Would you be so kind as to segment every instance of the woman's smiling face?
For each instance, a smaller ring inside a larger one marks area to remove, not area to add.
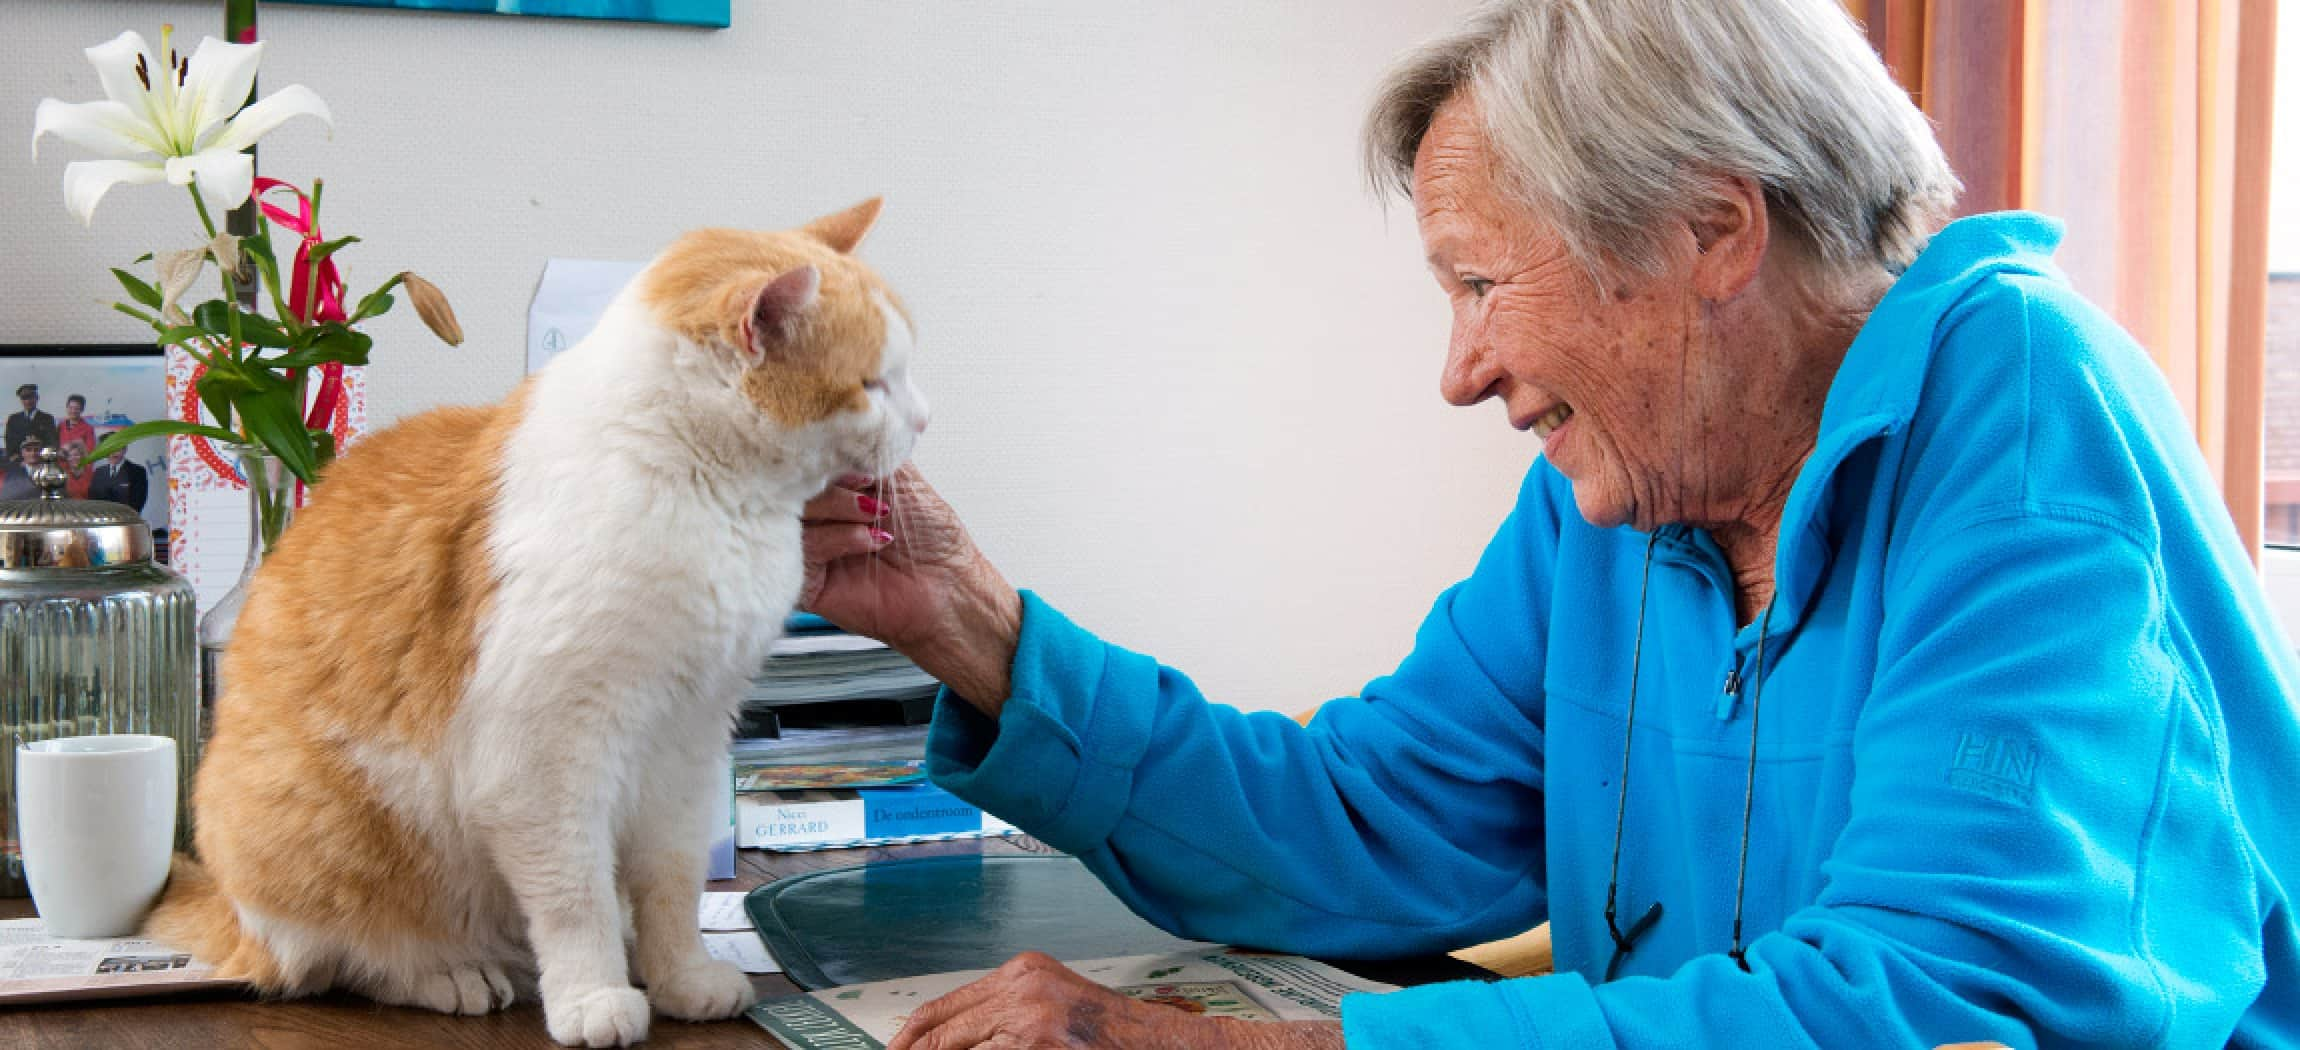
[[[1694,282],[1695,247],[1689,226],[1664,239],[1662,273],[1633,277],[1607,295],[1549,227],[1505,194],[1473,100],[1460,94],[1439,109],[1420,145],[1414,168],[1414,202],[1428,262],[1452,304],[1452,331],[1440,389],[1450,403],[1466,406],[1499,397],[1513,426],[1543,438],[1545,457],[1572,482],[1579,513],[1593,525],[1650,529],[1661,523],[1702,519],[1710,508],[1730,504],[1753,472],[1737,458],[1731,435],[1736,388],[1717,354],[1697,352],[1696,322],[1704,307]]]

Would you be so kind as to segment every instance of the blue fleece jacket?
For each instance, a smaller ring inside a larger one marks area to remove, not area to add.
[[[1472,576],[1440,595],[1398,671],[1322,708],[1310,728],[1208,702],[1182,673],[1096,638],[1028,595],[1008,702],[995,722],[946,695],[930,735],[930,772],[944,786],[1085,860],[1132,908],[1183,935],[1343,958],[1436,952],[1553,923],[1555,976],[1432,985],[1344,1001],[1350,1047],[1920,1046],[1990,1038],[2021,1047],[2300,1047],[2300,818],[2278,801],[2300,775],[2299,675],[2181,413],[2145,352],[2069,287],[2049,259],[2060,227],[2032,214],[1967,218],[1944,229],[1876,307],[1831,385],[1816,446],[1785,505],[1764,668],[1756,668],[1757,628],[1738,626],[1726,562],[1705,533],[1665,526],[1655,540],[1619,887],[1623,925],[1658,901],[1663,914],[1604,983],[1612,946],[1602,919],[1647,534],[1587,525],[1560,474],[1539,461]],[[1727,956],[1751,732],[1758,737],[1746,891],[1747,972]]]

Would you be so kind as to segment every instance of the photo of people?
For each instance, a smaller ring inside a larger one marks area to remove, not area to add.
[[[31,475],[43,449],[56,449],[67,474],[65,498],[113,501],[139,510],[159,537],[167,527],[165,480],[167,449],[165,438],[145,439],[98,462],[90,456],[104,436],[137,422],[166,417],[165,358],[156,347],[139,344],[87,346],[35,344],[0,346],[0,388],[14,393],[16,409],[5,420],[4,443],[0,443],[0,499],[33,499],[40,495]]]
[[[293,2],[418,10],[487,13],[668,23],[725,28],[730,22],[731,0],[293,0]]]

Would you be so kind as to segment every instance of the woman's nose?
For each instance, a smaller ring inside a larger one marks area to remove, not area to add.
[[[1492,395],[1498,378],[1487,364],[1484,355],[1474,347],[1457,344],[1449,349],[1447,360],[1441,373],[1440,392],[1450,404],[1465,407],[1477,404]]]

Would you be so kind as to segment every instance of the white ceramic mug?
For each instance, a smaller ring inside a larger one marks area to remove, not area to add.
[[[135,933],[166,883],[171,859],[178,788],[176,743],[165,736],[117,734],[59,738],[25,744],[18,747],[16,795],[20,851],[35,907],[51,936],[72,938],[118,937]]]

